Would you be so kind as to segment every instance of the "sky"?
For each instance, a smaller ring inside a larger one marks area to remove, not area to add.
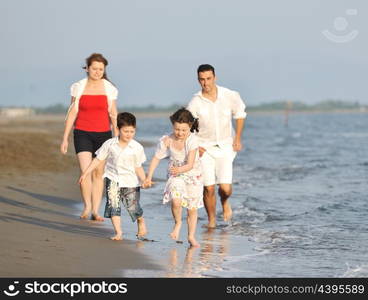
[[[70,101],[70,84],[86,76],[83,69],[85,58],[94,52],[102,53],[108,60],[107,74],[119,90],[118,107],[131,106],[186,104],[199,89],[196,72],[198,65],[208,63],[215,67],[218,85],[238,91],[248,106],[282,100],[293,100],[311,104],[327,99],[340,99],[368,104],[368,91],[366,84],[368,61],[367,15],[368,1],[340,0],[227,0],[188,0],[184,1],[168,0],[125,1],[121,0],[66,0],[62,1],[40,0],[0,0],[0,87],[1,91],[0,106],[28,106],[43,107],[59,103],[67,105]]]

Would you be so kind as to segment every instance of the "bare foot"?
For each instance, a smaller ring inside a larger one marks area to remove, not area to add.
[[[173,230],[170,234],[170,237],[174,240],[176,240],[174,241],[178,240],[181,226],[181,221],[180,223],[176,223]]]
[[[192,248],[193,247],[200,247],[200,245],[196,240],[194,237],[188,237],[188,241]]]
[[[205,224],[201,226],[204,228],[211,229],[215,229],[216,227],[216,221],[209,221],[208,224]]]
[[[222,208],[223,206],[223,218],[225,222],[230,221],[232,217],[232,211],[231,206],[228,200],[227,201],[223,203]]]
[[[92,214],[91,216],[91,220],[94,221],[103,222],[104,220],[104,218],[100,217],[102,216]]]
[[[117,241],[121,241],[122,239],[122,233],[118,233],[114,236],[109,238],[112,240]]]
[[[86,207],[81,214],[80,217],[80,219],[88,219],[90,214],[90,209],[86,209]]]
[[[147,233],[147,231],[144,219],[142,216],[141,218],[137,219],[138,227],[138,229],[137,238],[142,237],[144,237]]]

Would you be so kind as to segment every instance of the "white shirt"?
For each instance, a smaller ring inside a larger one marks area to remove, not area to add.
[[[217,86],[217,97],[216,101],[212,101],[204,97],[201,91],[194,95],[194,96],[189,103],[187,108],[199,122],[199,131],[197,135],[199,139],[200,146],[204,148],[215,145],[223,146],[233,143],[234,130],[232,124],[232,117],[235,119],[242,119],[246,118],[245,105],[238,92],[219,86]]]
[[[181,166],[187,163],[188,155],[192,150],[197,150],[199,146],[198,139],[195,133],[190,133],[185,141],[183,149],[179,150],[174,148],[172,145],[173,137],[170,135],[165,135],[161,137],[156,149],[155,158],[162,159],[169,156],[171,161],[171,165],[177,166]],[[189,175],[197,176],[201,174],[201,167],[199,159],[199,155],[198,151],[196,151],[194,163],[193,168],[189,171],[185,173]],[[168,137],[170,141],[167,143],[165,142]]]
[[[113,137],[105,142],[96,152],[97,159],[102,160],[107,159],[103,177],[107,177],[111,180],[119,183],[119,187],[135,187],[139,186],[139,179],[135,171],[136,167],[141,167],[146,158],[143,146],[135,140],[131,140],[125,148],[122,148],[119,143],[119,137]]]

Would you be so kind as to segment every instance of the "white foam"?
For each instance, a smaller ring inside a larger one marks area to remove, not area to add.
[[[263,249],[262,251],[256,253],[239,255],[235,256],[228,256],[224,258],[224,261],[227,263],[234,263],[241,262],[252,259],[254,257],[265,255],[269,254],[271,251],[267,249]]]
[[[368,264],[362,264],[364,265],[354,267],[350,267],[348,263],[346,263],[347,267],[347,271],[342,275],[337,277],[353,278],[352,277],[356,278],[361,277],[368,277]]]

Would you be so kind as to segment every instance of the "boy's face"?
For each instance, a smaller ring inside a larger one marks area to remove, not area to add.
[[[132,126],[122,126],[119,130],[119,139],[123,142],[128,142],[134,138],[136,130],[136,128]]]

